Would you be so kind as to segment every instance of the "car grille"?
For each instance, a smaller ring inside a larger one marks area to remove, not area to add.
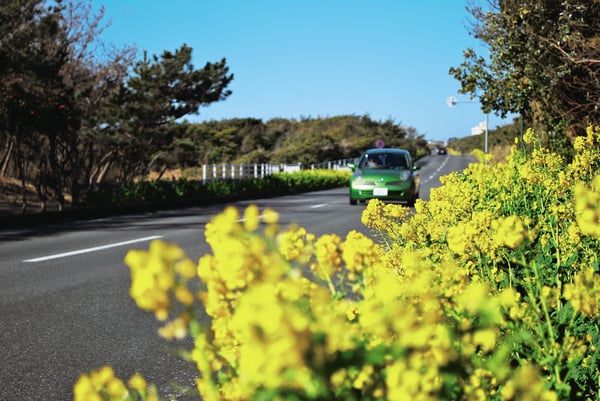
[[[374,181],[366,180],[356,180],[355,183],[357,185],[365,185],[374,186],[376,185]]]

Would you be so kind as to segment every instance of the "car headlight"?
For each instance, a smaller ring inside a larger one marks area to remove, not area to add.
[[[403,171],[400,175],[401,180],[405,181],[409,179],[411,175],[411,172],[409,171]]]
[[[363,175],[362,171],[358,170],[353,174],[353,178],[356,179],[360,179]]]

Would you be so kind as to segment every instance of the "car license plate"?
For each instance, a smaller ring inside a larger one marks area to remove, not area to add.
[[[376,196],[387,196],[388,194],[388,189],[386,188],[381,188],[377,187],[373,189],[373,195]]]

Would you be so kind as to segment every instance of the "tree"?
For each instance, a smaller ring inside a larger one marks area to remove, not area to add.
[[[73,94],[72,105],[68,110],[72,123],[67,127],[70,132],[71,141],[68,145],[65,163],[70,166],[69,175],[64,176],[65,186],[69,188],[74,206],[79,204],[80,185],[93,186],[102,179],[102,174],[110,163],[112,152],[103,124],[106,116],[112,112],[112,105],[134,59],[136,52],[135,47],[127,46],[119,48],[104,43],[98,39],[109,24],[104,23],[104,7],[100,8],[96,13],[92,13],[91,2],[83,0],[68,0],[61,15],[63,27],[66,33],[64,45],[68,50],[68,56],[61,70],[63,81]]]
[[[43,208],[49,199],[57,200],[62,207],[65,201],[65,193],[70,192],[73,206],[78,204],[80,183],[85,165],[92,166],[95,159],[94,139],[91,133],[98,130],[98,119],[116,87],[120,85],[130,63],[132,50],[114,51],[106,59],[98,60],[101,44],[97,39],[102,30],[103,9],[91,17],[91,6],[83,1],[49,2],[38,0],[19,0],[0,3],[1,33],[4,39],[0,41],[0,90],[3,96],[0,102],[0,134],[6,137],[2,166],[5,173],[11,160],[15,164],[22,182],[30,181],[35,185]]]
[[[138,175],[147,173],[153,166],[158,166],[165,160],[164,151],[172,147],[173,139],[169,125],[189,114],[196,114],[201,106],[225,99],[232,93],[227,87],[233,78],[233,74],[229,74],[225,59],[215,63],[207,62],[203,68],[195,69],[191,62],[192,48],[184,44],[174,52],[166,51],[159,57],[155,55],[149,58],[145,52],[143,59],[135,64],[132,74],[122,87],[118,102],[118,110],[113,114],[117,117],[113,120],[115,150],[118,155],[121,168],[120,177],[127,181]]]
[[[478,55],[473,49],[467,49],[464,54],[465,61],[459,66],[450,69],[450,74],[460,81],[462,93],[480,98],[484,112],[493,111],[504,117],[510,113],[519,113],[526,121],[546,132],[551,149],[560,149],[565,146],[566,132],[571,137],[582,134],[588,124],[600,121],[600,110],[596,107],[600,102],[600,93],[597,89],[600,83],[600,5],[598,1],[577,0],[554,1],[540,0],[490,0],[485,7],[471,4],[468,8],[474,18],[471,33],[488,47],[489,54],[485,56]]]
[[[62,199],[61,192],[57,190],[56,181],[50,170],[62,167],[58,159],[60,152],[59,139],[64,127],[68,122],[68,116],[61,112],[68,103],[69,94],[62,81],[60,71],[66,59],[66,48],[62,46],[64,35],[60,22],[60,13],[62,9],[60,3],[46,7],[44,1],[28,0],[0,2],[0,77],[0,133],[6,140],[7,145],[5,149],[3,165],[7,165],[13,155],[17,172],[23,186],[23,210],[27,207],[25,195],[25,185],[31,175],[35,175],[34,182],[44,208],[48,195]]]

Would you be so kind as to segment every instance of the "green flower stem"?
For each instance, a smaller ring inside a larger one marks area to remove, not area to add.
[[[536,263],[532,263],[538,293],[540,294],[540,300],[542,309],[546,323],[549,338],[550,342],[549,346],[551,354],[555,361],[554,366],[554,372],[557,382],[558,383],[562,383],[560,376],[557,351],[555,344],[556,342],[556,338],[546,302],[542,294],[542,289],[540,286],[540,282],[539,271]]]

